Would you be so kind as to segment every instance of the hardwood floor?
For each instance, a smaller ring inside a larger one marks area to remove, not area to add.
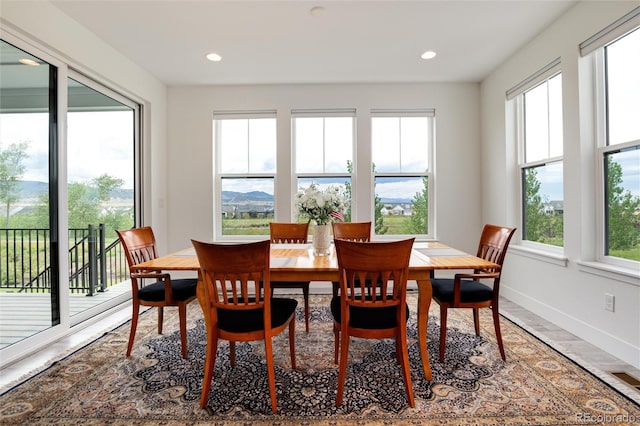
[[[501,314],[523,327],[551,346],[573,359],[579,364],[621,392],[640,404],[640,389],[611,373],[623,373],[622,376],[631,376],[631,381],[640,379],[640,370],[620,360],[597,347],[584,341],[538,316],[503,298],[501,302]],[[110,314],[98,323],[89,326],[61,339],[54,344],[11,365],[0,367],[0,393],[4,392],[17,381],[26,377],[32,372],[47,365],[52,361],[84,345],[98,337],[105,332],[129,320],[131,313],[131,304],[127,302],[111,310]],[[312,292],[317,294],[331,292],[330,286],[315,288],[312,283]]]

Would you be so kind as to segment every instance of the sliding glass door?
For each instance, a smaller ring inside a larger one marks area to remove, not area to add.
[[[47,61],[22,49],[6,40],[0,40],[0,358],[12,359],[23,350],[32,350],[32,342],[39,343],[130,298],[130,287],[126,260],[114,230],[131,228],[139,221],[141,196],[139,186],[139,104],[70,69],[53,57]]]
[[[57,147],[57,68],[0,39],[0,286],[0,349],[61,323],[58,261],[59,235],[57,227],[57,196],[55,171]]]

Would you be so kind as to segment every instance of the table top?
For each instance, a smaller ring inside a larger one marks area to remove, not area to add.
[[[413,248],[410,260],[410,271],[430,271],[436,269],[466,269],[499,268],[498,265],[438,242],[415,242]],[[305,270],[317,272],[335,273],[338,269],[337,259],[333,245],[328,256],[314,256],[311,244],[272,244],[270,256],[271,272],[301,271]],[[136,271],[147,270],[199,270],[199,265],[195,250],[191,247],[136,265],[132,269]]]

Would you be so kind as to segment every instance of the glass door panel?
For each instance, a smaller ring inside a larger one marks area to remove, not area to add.
[[[134,224],[134,154],[137,108],[117,100],[118,96],[106,89],[79,76],[68,80],[67,148],[69,252],[69,266],[70,316],[75,315],[103,304],[130,292],[126,262],[115,229],[130,229]]]
[[[38,58],[0,39],[0,350],[60,323],[57,214],[57,194],[51,170],[56,170],[57,124],[56,93],[57,68]]]

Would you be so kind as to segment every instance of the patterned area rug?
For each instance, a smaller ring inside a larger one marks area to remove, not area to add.
[[[181,358],[176,311],[169,310],[165,315],[165,335],[156,335],[156,312],[142,314],[134,350],[129,358],[124,357],[129,328],[126,324],[106,334],[95,342],[57,362],[44,371],[0,396],[0,425],[92,425],[333,424],[540,425],[597,424],[640,424],[640,406],[506,319],[502,323],[508,362],[502,362],[495,342],[490,315],[482,315],[482,337],[475,336],[470,312],[450,313],[446,361],[438,362],[438,314],[433,305],[429,321],[429,351],[434,380],[424,380],[419,359],[416,331],[416,294],[408,297],[410,306],[409,339],[412,377],[416,401],[416,408],[408,407],[399,366],[394,359],[394,340],[374,340],[352,339],[343,405],[336,408],[337,366],[333,364],[333,336],[327,296],[312,296],[310,333],[305,332],[301,300],[296,327],[296,355],[298,370],[292,370],[289,363],[287,334],[283,333],[274,340],[278,413],[271,414],[262,342],[237,344],[236,366],[230,369],[228,344],[224,341],[219,349],[207,410],[200,409],[199,404],[206,340],[201,312],[196,302],[189,307],[189,359]]]

